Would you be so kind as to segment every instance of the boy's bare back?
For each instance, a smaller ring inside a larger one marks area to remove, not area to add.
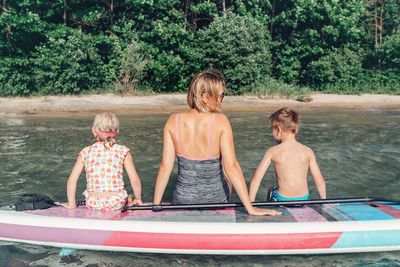
[[[297,112],[287,108],[283,108],[272,114],[269,120],[271,126],[273,138],[277,141],[278,145],[272,147],[268,149],[254,174],[250,184],[250,200],[254,201],[261,182],[271,162],[274,164],[279,196],[289,199],[294,199],[308,197],[308,190],[307,175],[309,169],[313,178],[318,192],[321,198],[326,199],[326,188],[324,179],[319,168],[314,154],[312,150],[296,141],[295,135],[297,134],[300,117]]]
[[[292,198],[303,196],[308,193],[307,175],[312,159],[315,158],[314,154],[311,149],[299,143],[295,140],[291,140],[277,145],[269,149],[267,152],[270,156],[275,168],[277,184],[279,189],[279,193],[285,197]]]

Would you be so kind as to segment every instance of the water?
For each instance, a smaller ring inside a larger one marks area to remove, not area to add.
[[[375,109],[371,110],[317,110],[301,112],[302,121],[297,139],[313,149],[327,185],[328,198],[362,196],[374,196],[400,200],[400,170],[398,166],[400,155],[400,109]],[[80,149],[94,142],[91,132],[92,116],[62,117],[16,117],[0,115],[0,207],[15,202],[19,195],[30,192],[42,193],[58,201],[66,201],[66,182]],[[79,250],[66,257],[57,256],[61,249],[40,246],[6,242],[0,242],[0,266],[199,266],[217,266],[224,265],[247,266],[385,266],[400,265],[400,252],[392,252],[303,256],[211,256],[120,253]],[[162,128],[168,116],[164,114],[156,115],[120,115],[121,127],[118,142],[130,148],[138,172],[142,181],[144,201],[151,201],[156,177],[161,158],[162,144]],[[237,157],[248,182],[267,148],[274,144],[265,112],[234,112],[228,114],[233,128]],[[257,200],[263,200],[269,186],[274,184],[274,173],[271,166],[260,187]],[[171,178],[163,200],[167,201],[171,200],[173,178]],[[78,181],[77,192],[82,192],[85,187],[84,173]],[[310,190],[311,198],[319,197],[310,178]],[[233,201],[238,201],[238,196],[234,195]],[[129,186],[128,191],[133,192]]]

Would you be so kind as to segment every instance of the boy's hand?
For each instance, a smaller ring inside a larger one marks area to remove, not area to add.
[[[262,209],[254,207],[249,211],[248,210],[249,215],[255,215],[259,216],[266,215],[275,216],[283,214],[281,213],[283,212],[267,209]]]
[[[68,209],[74,209],[78,206],[75,204],[76,205],[73,204],[65,203],[61,203],[59,204]]]

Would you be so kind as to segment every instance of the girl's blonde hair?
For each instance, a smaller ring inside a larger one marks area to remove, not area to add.
[[[204,71],[197,74],[192,78],[189,88],[187,96],[187,102],[190,107],[196,109],[201,112],[210,112],[206,107],[206,103],[202,102],[202,97],[204,93],[208,93],[212,97],[218,97],[220,87],[225,88],[225,79],[222,73],[217,70],[213,70],[209,71]],[[219,111],[218,107],[216,111]]]
[[[96,132],[96,137],[97,141],[101,142],[105,142],[105,147],[109,148],[113,146],[116,142],[115,138],[119,131],[119,121],[118,117],[114,114],[109,112],[107,112],[103,113],[97,114],[94,120],[92,129]],[[116,135],[113,137],[107,136],[99,134],[100,133],[110,133],[110,134],[114,133]]]
[[[280,109],[271,115],[268,120],[272,127],[275,127],[280,126],[285,131],[290,131],[293,133],[297,133],[299,127],[300,119],[300,114],[295,111],[289,108],[285,107]]]

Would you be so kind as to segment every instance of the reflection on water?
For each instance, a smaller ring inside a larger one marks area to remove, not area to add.
[[[400,171],[399,167],[400,149],[400,109],[376,109],[378,110],[301,111],[302,121],[297,139],[314,150],[323,175],[326,178],[328,197],[373,196],[400,199]],[[7,205],[15,201],[20,194],[34,192],[45,194],[58,201],[64,201],[66,197],[65,189],[66,181],[80,150],[94,141],[91,131],[92,117],[31,118],[27,117],[22,118],[0,115],[0,206]],[[89,266],[134,266],[148,265],[199,266],[224,264],[239,266],[271,265],[278,266],[384,266],[400,264],[400,252],[395,252],[309,256],[213,256],[169,255],[78,251],[67,257],[58,257],[59,249],[46,247],[2,242],[0,246],[0,265],[33,266]],[[138,172],[142,180],[144,201],[152,201],[154,184],[161,158],[162,142],[162,129],[168,115],[120,115],[121,127],[118,142],[130,148]],[[236,112],[227,114],[230,119],[234,133],[236,152],[245,176],[248,181],[268,147],[275,144],[266,121],[269,114],[262,112]],[[260,187],[257,200],[264,200],[268,187],[275,183],[273,170],[271,166]],[[77,192],[83,192],[85,185],[84,173],[78,183]],[[172,182],[166,190],[164,200],[171,200]],[[311,198],[317,198],[317,194],[310,176]],[[233,201],[239,201],[235,195]]]

